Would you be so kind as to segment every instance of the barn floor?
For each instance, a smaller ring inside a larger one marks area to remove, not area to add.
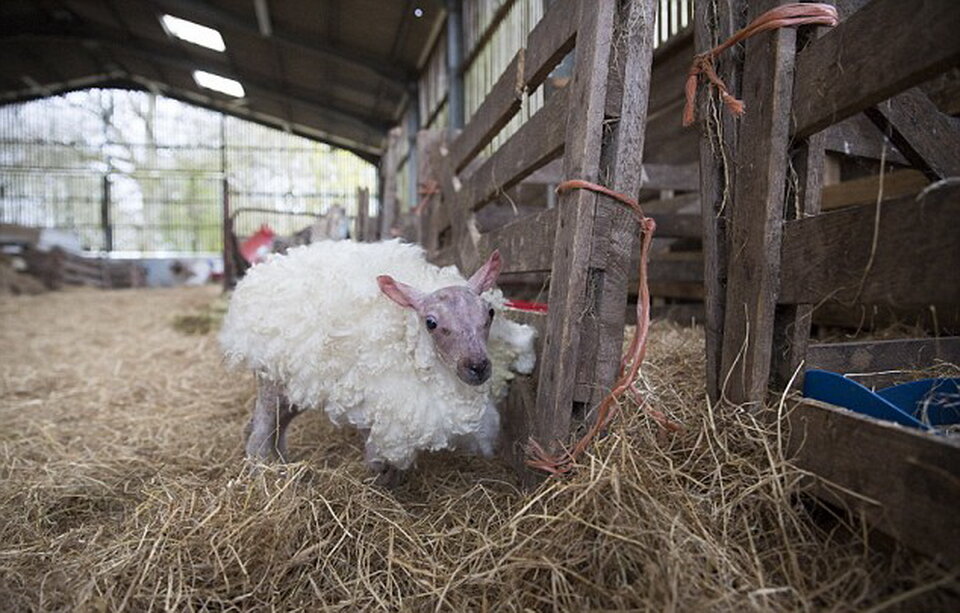
[[[216,288],[100,292],[79,290],[0,299],[0,610],[293,610],[420,609],[451,610],[633,609],[663,611],[722,610],[851,610],[914,607],[936,610],[960,590],[956,575],[881,541],[864,530],[798,496],[800,473],[782,460],[775,438],[746,414],[714,414],[701,396],[702,331],[655,324],[643,380],[654,405],[685,425],[682,432],[668,435],[646,414],[628,406],[577,475],[526,494],[517,490],[510,471],[496,462],[445,456],[430,458],[395,492],[372,486],[362,465],[359,438],[328,426],[322,413],[304,416],[293,426],[291,449],[303,461],[252,477],[243,472],[241,436],[254,390],[251,376],[222,369],[214,333],[172,325],[178,315],[199,313],[219,297]]]

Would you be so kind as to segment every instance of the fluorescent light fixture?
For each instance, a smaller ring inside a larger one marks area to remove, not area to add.
[[[220,33],[215,29],[167,14],[161,16],[161,23],[169,35],[206,48],[221,52],[225,51],[225,43]]]
[[[245,95],[245,91],[241,83],[238,81],[200,70],[195,70],[193,73],[194,80],[199,86],[242,99]]]

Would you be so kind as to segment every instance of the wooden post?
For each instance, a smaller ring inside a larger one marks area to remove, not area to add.
[[[590,284],[596,281],[596,272],[589,269],[594,236],[594,224],[597,211],[597,194],[583,190],[574,190],[560,195],[549,299],[550,308],[543,347],[535,413],[532,420],[532,434],[547,450],[558,451],[559,441],[565,441],[569,435],[581,340],[580,330]],[[607,81],[617,3],[612,0],[581,3],[576,51],[578,64],[569,94],[569,109],[565,138],[564,177],[598,182],[603,138],[603,122],[607,91]]]
[[[463,128],[465,119],[464,114],[464,89],[462,69],[461,65],[463,52],[462,35],[462,0],[447,0],[446,40],[447,46],[448,115],[448,124],[451,129],[457,130]]]
[[[359,242],[363,242],[367,240],[367,236],[369,221],[368,217],[369,211],[369,191],[367,188],[357,187],[357,207],[356,228],[353,239]]]
[[[707,95],[711,90],[702,87],[697,112],[701,128],[699,189],[702,212],[704,272],[704,317],[706,348],[706,381],[709,398],[715,402],[719,399],[722,380],[720,373],[727,279],[726,220],[731,204],[736,171],[733,156],[737,149],[737,124],[735,118],[723,108],[715,94]],[[694,32],[696,53],[704,52],[720,43],[742,27],[744,0],[722,0],[718,2],[695,2]],[[732,92],[738,92],[742,73],[742,59],[731,50],[717,61],[717,72]]]
[[[738,169],[732,204],[728,213],[727,282],[721,365],[721,395],[734,404],[760,405],[766,396],[770,371],[775,309],[779,284],[780,256],[783,216],[783,200],[790,132],[790,113],[793,89],[793,73],[796,50],[796,31],[790,27],[756,35],[746,41],[745,62],[743,76],[743,100],[750,114],[740,125],[739,142],[750,145],[739,147],[735,157]],[[781,2],[767,0],[750,3],[750,20]]]
[[[417,136],[416,146],[418,153],[417,158],[419,166],[418,172],[419,182],[417,193],[418,198],[412,201],[414,208],[419,207],[419,203],[429,198],[428,203],[421,212],[417,220],[417,241],[426,249],[429,256],[433,256],[439,248],[439,234],[442,229],[434,222],[440,218],[442,202],[442,195],[439,191],[441,187],[442,159],[441,149],[445,142],[445,130],[434,129],[420,131]],[[419,194],[419,187],[426,187],[436,186],[438,193],[428,196]]]
[[[401,128],[397,127],[390,130],[385,154],[381,159],[382,189],[379,220],[379,237],[384,240],[392,238],[391,230],[395,223],[397,216],[397,148],[401,132]]]
[[[775,312],[773,338],[771,383],[778,389],[785,390],[793,380],[798,383],[803,382],[799,370],[805,359],[809,342],[814,304],[797,304],[793,305],[778,305]],[[825,153],[826,131],[821,131],[795,143],[791,154],[792,162],[791,167],[796,174],[787,181],[787,200],[785,209],[785,219],[799,219],[820,214],[822,194],[826,169],[826,157]],[[827,28],[802,29],[800,33],[808,41],[824,33]]]
[[[104,236],[104,251],[109,252],[113,252],[113,231],[111,219],[111,187],[109,174],[102,175],[101,206],[101,225]]]
[[[574,401],[593,407],[607,394],[619,371],[621,363],[623,335],[630,280],[633,276],[632,258],[638,246],[639,226],[632,211],[620,203],[601,196],[598,200],[589,267],[588,310],[581,327],[581,345]],[[607,109],[616,109],[618,121],[610,123],[601,155],[601,176],[611,176],[610,189],[633,196],[638,194],[641,186],[643,153],[655,31],[657,0],[635,0],[622,5],[614,40],[618,47],[618,61],[611,64],[607,93]]]

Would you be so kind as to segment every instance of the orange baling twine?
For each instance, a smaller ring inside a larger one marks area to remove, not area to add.
[[[440,193],[440,187],[438,182],[432,179],[429,179],[420,183],[418,193],[422,197],[419,203],[412,211],[417,216],[421,215],[425,210],[429,204],[433,196]]]
[[[739,116],[745,112],[744,103],[729,93],[724,83],[719,77],[714,69],[713,60],[723,51],[741,41],[761,32],[777,28],[810,24],[836,26],[839,20],[836,8],[832,5],[821,3],[793,3],[779,6],[764,13],[723,43],[704,53],[696,55],[690,68],[685,86],[686,102],[683,113],[683,126],[688,126],[694,122],[694,106],[700,73],[705,75],[711,86],[716,86],[720,92],[721,98],[730,111]]]
[[[616,413],[618,399],[625,393],[631,393],[642,408],[646,405],[634,383],[646,352],[646,344],[650,321],[650,298],[647,280],[647,263],[649,251],[656,225],[653,219],[646,216],[637,201],[625,195],[596,184],[580,180],[570,180],[562,183],[556,188],[557,194],[572,189],[585,189],[608,196],[630,207],[636,215],[641,225],[641,242],[638,274],[639,278],[639,297],[637,305],[637,327],[628,349],[621,362],[621,373],[612,390],[598,405],[594,422],[584,436],[577,441],[573,448],[560,455],[551,455],[532,438],[529,442],[528,454],[532,457],[526,462],[529,466],[555,475],[570,472],[577,458],[584,452],[591,442],[610,422]],[[667,419],[663,413],[648,408],[651,415],[665,428],[672,431],[680,430],[679,425]]]

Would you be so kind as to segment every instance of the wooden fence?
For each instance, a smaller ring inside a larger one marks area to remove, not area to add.
[[[960,4],[947,0],[918,4],[887,0],[837,2],[843,21],[828,31],[782,29],[747,40],[740,65],[734,56],[720,64],[721,77],[742,93],[748,114],[736,129],[726,111],[716,114],[713,101],[702,95],[699,110],[707,137],[700,142],[701,189],[706,277],[708,392],[735,405],[760,406],[771,386],[782,389],[801,375],[804,366],[821,365],[846,374],[872,368],[925,366],[945,357],[960,363],[960,338],[934,338],[890,342],[810,344],[811,313],[819,303],[880,304],[923,310],[934,304],[945,310],[960,306],[960,242],[955,228],[960,215],[960,187],[949,182],[935,183],[920,194],[859,204],[837,211],[821,211],[829,126],[861,113],[890,137],[904,159],[932,182],[960,174],[960,129],[916,86],[960,61],[960,39],[952,32],[960,21]],[[820,403],[805,400],[791,414],[791,446],[799,464],[847,491],[838,498],[862,511],[877,525],[915,548],[958,562],[960,556],[943,545],[960,541],[959,496],[955,475],[960,474],[960,444],[939,436],[897,428]],[[697,49],[707,49],[736,29],[739,16],[755,17],[778,2],[732,0],[724,4],[697,4]],[[895,26],[898,36],[877,36]]]

